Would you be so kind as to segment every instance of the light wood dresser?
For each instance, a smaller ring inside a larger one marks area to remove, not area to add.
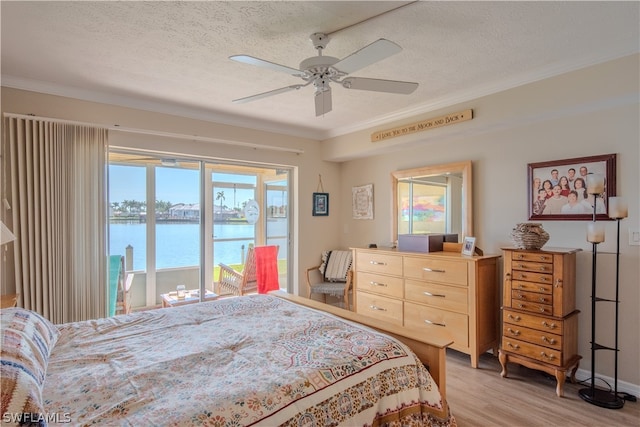
[[[498,255],[482,256],[464,256],[457,252],[437,252],[431,253],[401,252],[394,249],[374,249],[354,248],[354,278],[356,312],[427,334],[431,331],[446,331],[454,341],[450,347],[471,356],[471,366],[477,368],[479,355],[491,348],[497,354],[499,339],[499,306],[497,265]]]
[[[502,366],[501,377],[507,377],[507,363],[512,362],[555,375],[557,381],[556,394],[563,397],[563,386],[567,375],[567,371],[571,370],[571,382],[575,381],[575,374],[581,358],[577,353],[578,323],[578,311],[575,306],[576,294],[575,278],[576,274],[576,254],[580,249],[555,248],[539,250],[523,250],[512,248],[503,248],[504,260],[502,345],[499,354],[499,359]]]

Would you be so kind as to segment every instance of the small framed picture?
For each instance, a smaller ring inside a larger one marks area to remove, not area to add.
[[[329,193],[313,193],[313,203],[312,216],[329,216]]]
[[[474,253],[475,246],[475,242],[476,238],[474,237],[465,237],[463,243],[462,250],[462,254],[472,256]]]

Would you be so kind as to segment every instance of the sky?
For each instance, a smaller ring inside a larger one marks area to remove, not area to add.
[[[173,204],[182,203],[190,204],[199,203],[199,170],[167,167],[156,167],[156,200],[168,201]],[[110,203],[131,200],[146,201],[146,168],[137,166],[109,165],[109,199]],[[234,207],[234,189],[225,189],[223,204],[231,208],[240,207],[242,202],[254,198],[253,191],[240,189],[236,190]],[[245,183],[255,185],[256,181],[255,176],[215,173],[213,178],[217,181]],[[221,200],[216,200],[216,194],[214,194],[214,204],[219,205]]]

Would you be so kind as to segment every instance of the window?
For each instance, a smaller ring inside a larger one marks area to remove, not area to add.
[[[276,168],[213,163],[202,160],[182,159],[163,159],[161,155],[120,152],[110,152],[109,181],[109,254],[126,256],[125,270],[134,275],[132,290],[132,307],[155,306],[161,303],[160,295],[175,290],[177,285],[185,285],[186,289],[205,289],[213,291],[218,275],[218,264],[225,263],[239,270],[243,267],[245,254],[250,245],[274,244],[279,246],[279,272],[281,288],[287,288],[288,266],[287,262],[289,234],[289,170]],[[248,221],[244,211],[249,202],[258,206],[256,221]]]

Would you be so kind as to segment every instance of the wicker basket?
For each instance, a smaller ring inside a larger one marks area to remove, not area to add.
[[[541,223],[520,223],[513,229],[510,235],[515,246],[520,249],[535,250],[541,249],[549,239],[549,235],[542,227]]]

